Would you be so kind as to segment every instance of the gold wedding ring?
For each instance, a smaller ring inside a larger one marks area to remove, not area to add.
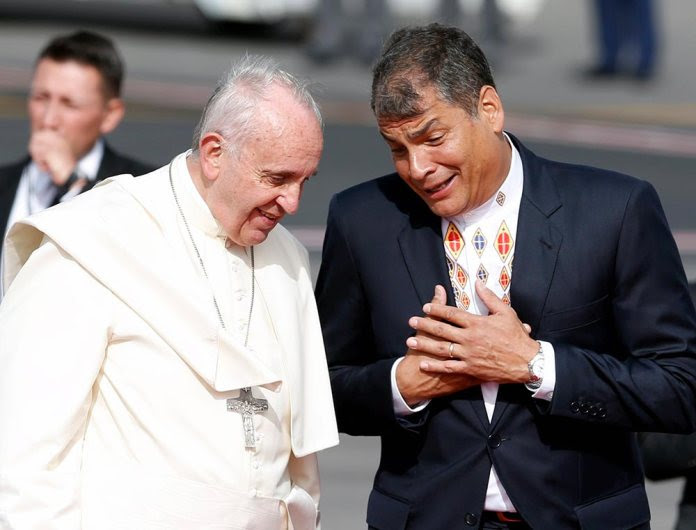
[[[454,345],[456,345],[452,342],[451,341],[448,349],[450,358],[453,359],[454,359],[453,353]]]

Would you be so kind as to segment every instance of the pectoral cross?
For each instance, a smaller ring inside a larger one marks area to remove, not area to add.
[[[242,415],[243,426],[245,438],[245,448],[256,449],[255,438],[256,440],[253,418],[254,414],[268,410],[268,401],[265,399],[258,399],[253,396],[250,386],[240,389],[240,396],[237,398],[229,398],[226,402],[228,411],[236,412]]]

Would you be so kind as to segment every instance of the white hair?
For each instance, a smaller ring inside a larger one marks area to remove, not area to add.
[[[259,102],[268,101],[267,93],[270,88],[277,85],[287,87],[299,103],[304,105],[315,114],[320,126],[324,126],[319,107],[308,89],[308,83],[279,68],[276,61],[268,57],[247,55],[233,64],[228,73],[221,79],[205,107],[199,122],[194,131],[192,147],[194,154],[197,154],[201,138],[207,133],[216,132],[223,137],[231,150],[238,152],[243,143],[243,137],[248,136]]]

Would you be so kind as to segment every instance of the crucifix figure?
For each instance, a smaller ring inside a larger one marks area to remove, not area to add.
[[[245,448],[256,449],[255,438],[255,431],[253,419],[254,414],[268,410],[268,401],[265,399],[258,399],[253,396],[250,387],[245,387],[240,390],[240,394],[238,398],[231,398],[227,399],[227,410],[239,413],[242,415],[244,433],[245,435]]]

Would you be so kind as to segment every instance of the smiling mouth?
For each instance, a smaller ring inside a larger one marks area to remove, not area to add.
[[[257,207],[258,212],[264,217],[271,221],[277,221],[282,217],[280,216],[273,215],[262,210],[258,208]]]
[[[425,189],[424,190],[426,194],[432,195],[444,189],[451,183],[454,178],[454,175],[449,178],[437,186]]]

